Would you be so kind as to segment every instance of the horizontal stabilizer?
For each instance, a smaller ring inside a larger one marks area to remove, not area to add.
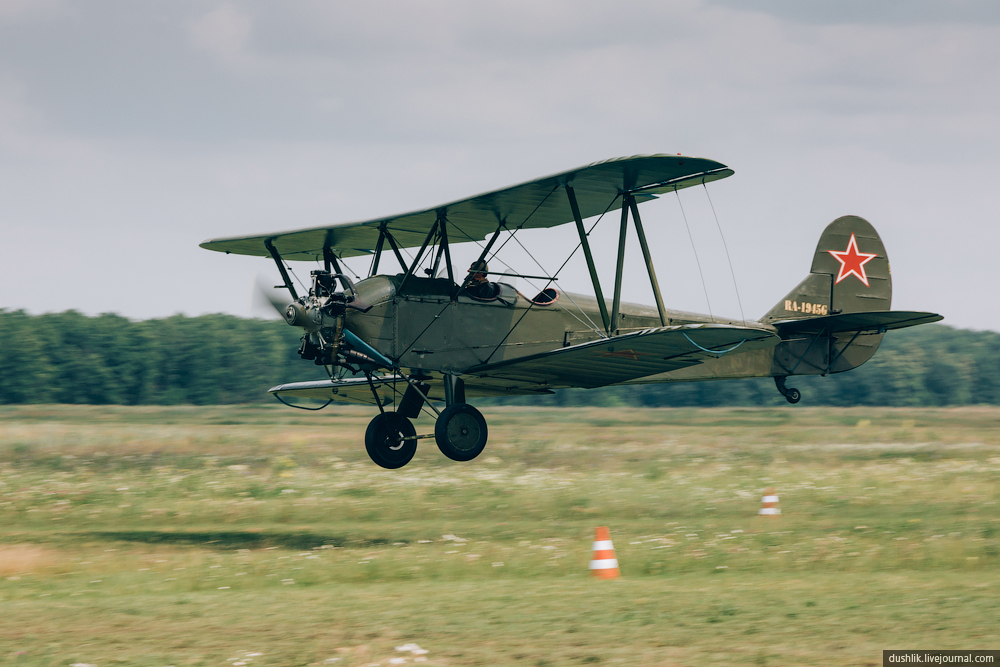
[[[771,322],[783,335],[791,333],[800,334],[822,334],[827,335],[845,332],[862,331],[872,331],[881,332],[940,321],[944,317],[935,313],[904,311],[879,311],[875,312],[857,312],[802,319]]]

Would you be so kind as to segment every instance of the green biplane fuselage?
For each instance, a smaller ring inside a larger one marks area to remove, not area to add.
[[[404,274],[373,276],[355,285],[360,299],[373,307],[369,312],[348,311],[344,325],[388,358],[397,359],[400,366],[427,373],[469,375],[466,384],[476,385],[476,394],[508,395],[592,384],[582,377],[578,383],[567,380],[528,384],[511,381],[505,387],[503,382],[486,383],[487,375],[478,378],[470,370],[497,362],[516,360],[583,343],[607,341],[607,354],[626,361],[635,361],[627,346],[615,346],[615,336],[663,327],[656,308],[623,302],[611,338],[601,328],[601,313],[593,296],[554,291],[557,298],[535,301],[504,282],[495,283],[500,294],[488,302],[471,296],[448,279],[409,278],[402,293],[398,290]],[[655,382],[771,376],[773,351],[770,346],[753,355],[729,354],[707,358],[696,365],[629,381]],[[712,324],[746,328],[746,323],[667,309],[667,327]],[[752,322],[752,326],[775,335],[775,327]],[[605,384],[601,378],[593,378],[593,387]]]

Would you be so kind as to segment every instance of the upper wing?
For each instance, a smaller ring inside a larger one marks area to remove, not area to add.
[[[943,320],[942,316],[935,313],[903,311],[875,311],[846,313],[819,317],[772,322],[783,334],[798,333],[830,334],[857,331],[883,331],[903,328]]]
[[[638,201],[649,200],[655,194],[709,182],[733,175],[733,170],[715,161],[681,156],[652,155],[612,159],[428,209],[382,218],[271,234],[213,239],[203,242],[200,247],[221,252],[259,256],[270,256],[264,242],[270,240],[284,260],[322,260],[324,245],[343,257],[370,254],[377,244],[380,226],[384,223],[401,247],[420,246],[436,220],[443,214],[449,222],[449,239],[452,243],[482,239],[495,230],[502,220],[508,228],[547,228],[574,221],[566,193],[559,186],[569,185],[574,189],[582,218],[621,208],[621,192],[633,191]]]
[[[540,387],[598,387],[665,372],[700,363],[703,359],[773,346],[780,342],[780,337],[770,330],[719,324],[697,324],[649,329],[576,345],[526,357],[470,368],[465,375],[466,386],[491,385],[499,389],[508,383],[514,388],[524,384]]]

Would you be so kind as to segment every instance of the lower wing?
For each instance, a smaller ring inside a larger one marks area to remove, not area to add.
[[[775,346],[781,339],[771,330],[720,324],[696,324],[648,329],[562,348],[547,352],[470,368],[463,376],[467,386],[479,383],[497,385],[506,383],[531,384],[541,387],[571,387],[594,388],[670,371],[700,363],[706,359]]]

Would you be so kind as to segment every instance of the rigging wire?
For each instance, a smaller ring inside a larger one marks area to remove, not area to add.
[[[616,194],[603,213],[599,217],[587,232],[586,234],[588,237],[601,221],[606,213],[610,210],[614,203],[618,199],[619,195]],[[566,259],[552,277],[557,278],[559,274],[572,258],[575,254],[582,246],[582,242],[578,242],[577,244]],[[552,282],[551,280],[545,285],[548,286]]]
[[[341,266],[352,274],[360,282],[361,278],[354,269],[349,266],[346,261],[343,257],[338,257],[339,262]]]
[[[616,195],[598,218],[586,233],[588,237],[602,220],[604,216],[611,208],[620,195]],[[580,241],[556,272],[552,277],[557,277],[562,270],[568,263],[575,254],[582,246],[582,241]],[[572,298],[569,294],[564,292],[566,295],[587,319],[590,320],[586,313]],[[595,331],[605,338],[609,337],[606,332],[597,328],[595,324],[591,321],[595,328]],[[550,280],[546,286],[552,282]],[[566,312],[571,312],[567,310]],[[595,298],[596,301],[596,293]]]
[[[607,334],[596,325],[574,299],[571,294],[567,292],[563,292],[566,296],[588,320],[593,326],[593,330],[607,339]],[[612,204],[608,206],[598,219],[587,232],[587,237],[591,234],[603,217],[610,209],[617,197],[612,200]],[[577,247],[571,255],[575,253],[576,249],[579,249],[582,245],[582,243],[578,243]],[[567,310],[566,312],[572,313],[571,311]],[[560,271],[563,269],[560,266]]]
[[[717,225],[718,230],[722,239],[733,282],[736,295],[743,323],[746,327],[746,320],[742,305],[734,270],[731,260],[726,241],[720,225],[718,217],[706,185],[703,178],[703,187]]]
[[[358,280],[362,280],[362,278],[350,267],[345,259],[341,256],[337,256],[335,255],[341,267],[347,270],[351,274]],[[325,269],[326,263],[322,260],[318,258],[315,261],[317,267]]]
[[[589,321],[591,329],[606,339],[608,335],[596,325],[579,305],[575,301],[569,293],[564,291],[563,293],[577,308],[584,317]],[[598,218],[586,233],[588,237],[600,222],[620,195],[616,195],[606,209]],[[578,242],[574,249],[553,276],[553,278],[557,278],[559,274],[569,261],[582,246],[582,242]],[[546,276],[548,272],[541,264],[516,237],[515,240],[543,272]],[[586,326],[588,324],[582,320],[569,310],[565,310],[572,316]],[[545,289],[553,282],[551,278],[545,285]],[[507,241],[514,237],[513,231]],[[529,310],[534,303],[532,302],[528,309]],[[520,226],[514,230],[520,230]],[[520,322],[520,318],[514,327]]]
[[[536,303],[529,301],[529,305],[519,319],[514,324],[483,363],[488,363],[492,357],[500,348],[514,330],[520,323]],[[576,246],[552,277],[557,278],[559,274],[568,263],[578,249],[582,246],[582,242],[578,242]],[[611,208],[620,195],[616,194],[605,210],[587,233],[588,236]],[[608,338],[607,333],[601,332],[603,338]],[[546,283],[546,287],[552,283],[552,278]]]
[[[284,262],[286,269],[295,279],[303,290],[308,291],[308,289],[306,286],[294,271],[294,270],[288,262]]]
[[[513,238],[515,233],[523,228],[524,226],[553,193],[559,188],[558,182],[545,196],[519,225],[515,227],[511,234],[491,256],[490,260],[498,254],[509,241]]]
[[[567,297],[587,320],[586,323],[568,309],[565,312],[569,313],[576,319],[595,332],[605,336],[606,335],[576,302],[572,297],[570,293],[564,291],[561,293]],[[518,239],[514,239],[525,252],[536,264],[543,273],[543,274],[548,275],[546,268],[538,261]],[[547,288],[549,283],[544,286]]]
[[[679,191],[675,189],[675,194],[677,195],[677,199],[687,231],[698,269],[707,303],[710,317],[714,323],[714,314],[713,314],[705,280],[695,244],[693,238],[683,205],[679,195]]]
[[[484,243],[474,238],[453,222],[449,221],[449,225],[453,227],[469,240],[481,248],[485,247]],[[498,262],[511,271],[516,274],[519,273],[515,268],[501,258],[494,256],[489,260]],[[540,290],[536,283],[533,282],[532,279],[522,276],[517,276],[524,280],[536,290]]]
[[[397,362],[409,351],[431,326],[437,322],[444,313],[445,311],[453,302],[449,299],[441,309],[431,320],[427,325],[398,356],[395,361]]]
[[[588,321],[585,321],[579,317],[571,310],[567,309],[564,311],[579,322],[585,327],[589,328],[595,332],[603,335],[603,333],[576,302],[568,292],[562,292],[580,311]],[[485,245],[478,240],[472,237],[453,222],[448,223],[454,227],[463,235],[481,248]],[[518,239],[514,239],[536,263],[545,275],[549,275],[547,271],[530,253]],[[547,288],[549,283],[540,288],[537,284],[530,279],[521,277],[535,290],[540,292]],[[514,273],[519,273],[516,269],[499,257],[492,258]]]

